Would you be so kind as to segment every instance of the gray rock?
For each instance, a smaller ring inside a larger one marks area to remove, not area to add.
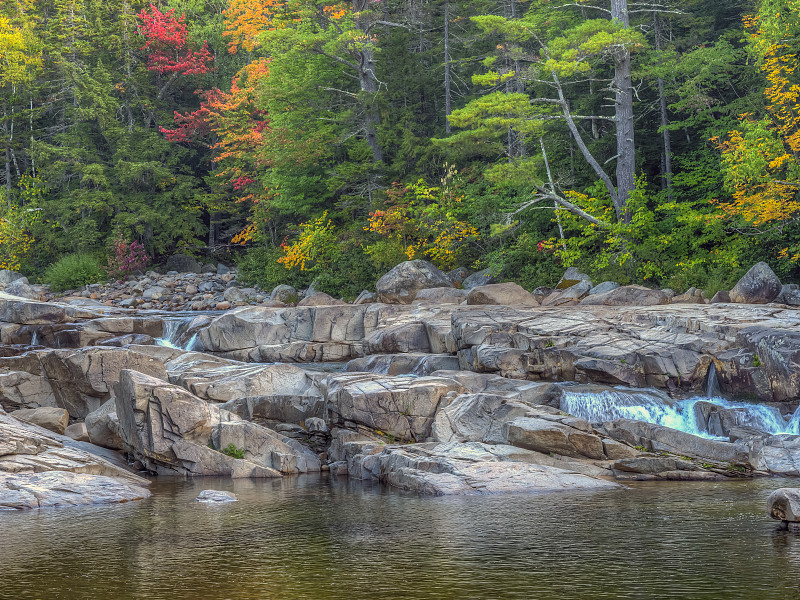
[[[216,271],[217,275],[221,275],[230,273],[231,269],[225,265],[221,263],[218,263],[216,267]]]
[[[18,279],[17,279],[6,285],[5,290],[6,293],[11,295],[33,300],[37,300],[41,299],[41,295],[33,286],[29,285],[27,278],[23,277]]]
[[[577,283],[565,288],[557,288],[548,296],[543,299],[542,306],[564,306],[575,305],[588,296],[591,289],[591,282],[584,280],[578,280]],[[565,280],[558,284],[561,285]],[[568,282],[573,280],[566,280]]]
[[[197,260],[190,256],[183,254],[174,254],[167,259],[166,267],[167,271],[176,271],[180,273],[193,273],[197,274],[201,273],[202,266]]]
[[[793,523],[800,523],[800,488],[781,488],[771,493],[767,501],[767,513],[771,518]]]
[[[565,272],[561,279],[556,286],[556,290],[565,290],[581,282],[587,283],[590,290],[592,287],[592,281],[590,277],[584,273],[580,272],[576,267],[569,267]]]
[[[98,409],[88,414],[85,419],[85,423],[89,440],[92,444],[111,449],[120,450],[124,447],[119,431],[119,420],[116,413],[116,403],[114,399],[110,399]]]
[[[218,490],[204,490],[196,497],[195,502],[210,504],[218,504],[234,502],[238,501],[238,497],[234,494],[230,492]]]
[[[359,295],[353,303],[354,305],[369,304],[376,302],[376,295],[371,292],[364,290]]]
[[[147,301],[159,300],[171,293],[171,291],[167,288],[159,286],[147,287],[143,292],[142,298]]]
[[[455,286],[463,287],[464,280],[470,275],[470,271],[464,267],[458,267],[446,273],[448,277]]]
[[[288,285],[282,284],[275,287],[270,294],[270,300],[276,300],[285,304],[293,303],[298,301],[298,291],[293,287]]]
[[[440,304],[461,304],[467,297],[467,290],[446,287],[444,288],[433,288],[423,289],[418,292],[415,298],[414,302],[428,302]]]
[[[491,284],[481,286],[473,287],[469,292],[466,299],[468,305],[493,305],[516,306],[535,306],[538,304],[533,296],[523,288],[515,283],[507,282],[509,283]]]
[[[22,409],[11,412],[10,415],[24,422],[33,424],[53,432],[60,434],[64,434],[69,421],[69,412],[62,408],[52,407],[41,407],[32,409]]]
[[[692,287],[683,294],[674,296],[671,300],[671,303],[676,304],[705,304],[706,300],[704,296],[703,291],[695,287]]]
[[[787,284],[782,286],[780,294],[775,298],[774,302],[794,306],[800,306],[800,287],[796,284]]]
[[[771,302],[779,295],[782,289],[782,285],[779,279],[765,262],[760,262],[755,265],[741,278],[730,292],[731,301],[735,303],[756,304],[763,304]]]
[[[376,284],[377,295],[380,301],[389,304],[409,304],[414,300],[418,292],[422,289],[444,287],[454,287],[447,275],[435,267],[432,263],[421,260],[414,260],[401,263],[380,278]]]
[[[630,306],[649,306],[665,304],[669,303],[670,298],[663,290],[655,290],[639,286],[632,285],[630,286],[623,286],[608,292],[587,296],[580,301],[580,305]]]
[[[25,278],[22,274],[10,270],[4,269],[0,269],[0,284],[4,285],[8,285],[14,281]]]
[[[463,280],[462,287],[463,289],[470,290],[475,287],[497,283],[497,277],[491,273],[491,268],[487,268],[470,275]]]
[[[307,295],[298,303],[298,306],[320,306],[343,305],[346,303],[337,299],[323,292],[315,292]]]
[[[64,434],[69,437],[76,441],[83,442],[90,442],[90,439],[88,435],[87,428],[85,423],[75,423],[65,428]]]
[[[151,495],[144,485],[148,484],[143,480],[143,485],[138,485],[102,475],[59,471],[48,471],[38,473],[20,474],[0,473],[0,509],[31,509],[119,503],[144,499]]]
[[[558,421],[542,418],[519,417],[506,424],[509,444],[547,454],[552,453],[573,457],[583,456],[594,459],[605,459],[602,438],[592,433],[591,427],[584,421],[574,418]]]
[[[255,300],[258,291],[253,288],[228,287],[223,294],[223,299],[229,302],[247,303]]]
[[[217,266],[213,264],[204,264],[201,268],[201,274],[211,273],[216,274],[217,272]]]
[[[619,283],[612,281],[605,281],[595,286],[590,290],[589,295],[594,295],[609,292],[621,287]]]
[[[728,291],[722,290],[716,292],[712,298],[710,302],[711,304],[724,303],[730,303],[731,299]]]

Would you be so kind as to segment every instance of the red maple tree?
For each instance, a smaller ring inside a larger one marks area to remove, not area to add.
[[[208,43],[204,42],[200,50],[193,50],[189,47],[187,31],[183,15],[179,18],[175,18],[175,10],[171,9],[162,13],[155,5],[151,4],[149,10],[143,9],[137,16],[142,20],[138,27],[139,33],[145,38],[145,46],[141,47],[148,52],[148,69],[163,74],[167,73],[188,75],[206,73],[210,71],[213,57],[208,47]]]

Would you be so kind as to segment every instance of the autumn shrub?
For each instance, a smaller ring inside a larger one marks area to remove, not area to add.
[[[49,284],[54,291],[61,291],[78,288],[82,286],[105,281],[107,277],[100,261],[93,255],[82,253],[77,253],[64,256],[45,271],[43,278],[45,282]]]
[[[263,289],[268,291],[280,284],[287,284],[299,289],[306,287],[312,282],[315,276],[312,272],[285,268],[278,260],[284,255],[280,248],[271,248],[263,246],[257,246],[248,249],[237,261],[237,266],[239,270],[238,280],[248,285],[257,285]]]
[[[143,245],[136,241],[128,242],[123,238],[120,232],[117,233],[112,245],[112,254],[108,259],[106,270],[109,276],[113,278],[122,278],[135,272],[144,270],[150,258],[146,253]]]

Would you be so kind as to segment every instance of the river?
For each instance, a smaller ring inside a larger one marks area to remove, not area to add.
[[[800,536],[781,531],[765,514],[765,498],[777,487],[800,485],[797,480],[763,479],[714,483],[686,482],[640,483],[620,491],[529,496],[422,497],[378,485],[317,475],[278,480],[156,479],[152,499],[124,505],[0,513],[0,599],[134,600],[171,599],[258,600],[523,599],[527,600],[668,598],[746,600],[800,598]],[[192,501],[200,490],[209,488],[235,491],[240,502],[211,507]]]

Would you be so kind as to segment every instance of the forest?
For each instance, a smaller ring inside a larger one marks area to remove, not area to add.
[[[800,282],[800,0],[355,0],[340,4],[310,0],[2,0],[0,22],[0,266],[45,280],[55,265],[74,270],[76,284],[114,277],[125,257],[157,264],[176,252],[239,265],[240,277],[266,288],[285,282],[352,299],[395,264],[420,257],[443,269],[480,269],[530,288],[555,282],[572,265],[597,278],[684,290],[694,285],[709,294],[732,285],[754,262],[765,260],[782,280]]]

